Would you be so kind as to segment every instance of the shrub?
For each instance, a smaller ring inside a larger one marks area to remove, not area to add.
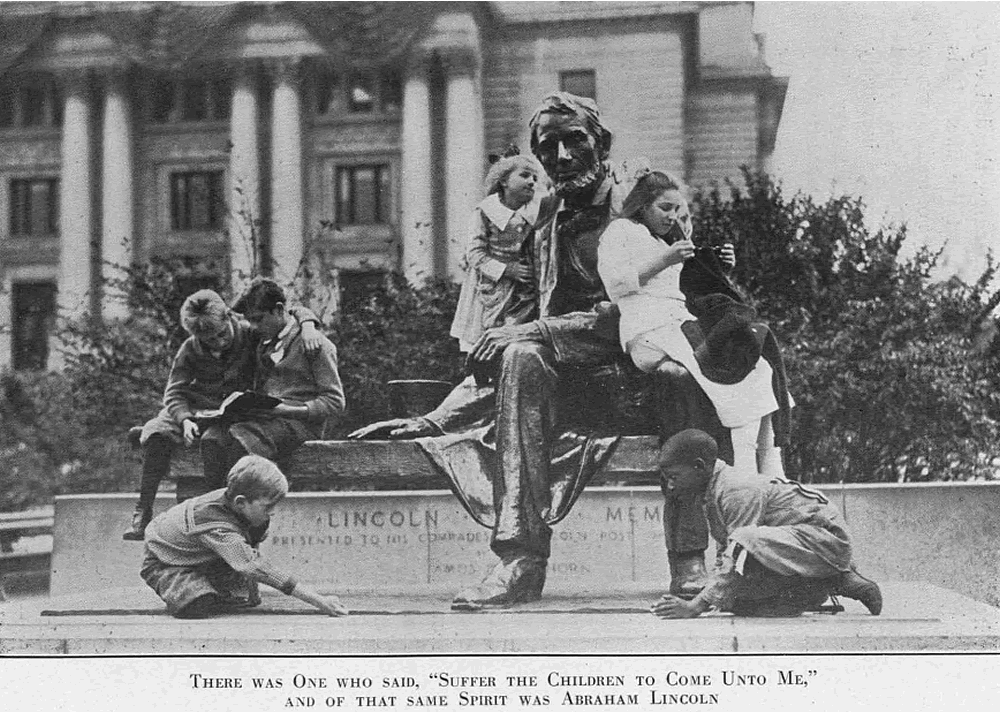
[[[766,175],[744,171],[744,184],[709,187],[697,197],[696,235],[711,243],[734,242],[739,258],[735,278],[782,342],[790,386],[798,406],[793,411],[793,442],[787,454],[789,471],[813,481],[884,481],[922,479],[963,479],[995,476],[992,460],[998,453],[997,349],[976,349],[973,339],[988,304],[996,305],[996,295],[988,292],[996,271],[992,261],[976,284],[969,285],[956,278],[941,283],[930,280],[939,255],[923,249],[907,260],[899,256],[906,234],[904,226],[871,230],[863,223],[864,203],[858,197],[840,196],[819,204],[801,194],[786,198],[780,186]]]
[[[1000,330],[989,314],[1000,301],[1000,293],[989,291],[997,270],[992,261],[976,283],[931,280],[938,255],[925,249],[906,259],[899,255],[907,234],[902,226],[871,230],[864,224],[864,202],[846,195],[819,202],[801,194],[789,196],[767,175],[745,171],[743,183],[709,187],[695,196],[697,240],[735,243],[739,261],[734,277],[781,340],[794,399],[792,444],[786,453],[789,473],[811,482],[994,478],[1000,451]],[[177,260],[134,267],[119,286],[131,302],[127,319],[103,325],[84,319],[61,324],[65,368],[62,373],[5,375],[0,382],[0,451],[7,466],[0,472],[0,510],[42,503],[61,492],[132,490],[137,485],[138,458],[124,451],[123,433],[156,413],[172,356],[185,336],[177,317],[182,298],[199,287],[225,288],[214,266]],[[457,302],[457,286],[443,280],[413,289],[400,275],[389,275],[365,299],[333,317],[329,326],[339,350],[348,408],[333,437],[389,415],[387,381],[399,378],[427,378],[458,382],[463,367],[455,342],[446,335]],[[317,281],[304,294],[318,312],[332,285],[323,283],[330,271],[321,264],[308,276]]]
[[[338,424],[334,436],[339,437],[357,428],[390,415],[386,384],[389,380],[411,378],[444,380],[454,383],[461,381],[463,363],[455,340],[447,336],[456,307],[458,287],[445,280],[436,280],[417,290],[409,286],[401,275],[391,274],[382,282],[381,286],[353,309],[339,315],[334,322],[331,338],[337,344],[348,409],[345,418]]]

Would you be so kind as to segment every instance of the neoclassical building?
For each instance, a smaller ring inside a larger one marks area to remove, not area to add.
[[[288,281],[306,254],[318,254],[345,295],[363,290],[376,274],[397,269],[416,281],[436,274],[460,278],[466,218],[479,196],[487,155],[512,143],[528,148],[527,122],[539,98],[558,88],[594,97],[617,134],[612,159],[641,155],[696,184],[735,175],[742,164],[767,168],[788,82],[772,75],[764,60],[762,38],[752,33],[752,3],[625,2],[249,3],[0,3],[0,369],[52,366],[46,335],[56,314],[97,313],[112,319],[125,308],[106,281],[121,266],[157,257],[186,256],[210,259],[239,277],[255,267]]]

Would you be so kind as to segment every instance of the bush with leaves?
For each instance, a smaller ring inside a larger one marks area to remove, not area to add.
[[[882,481],[996,477],[993,458],[999,456],[998,350],[978,348],[973,341],[980,322],[997,298],[989,289],[997,272],[991,261],[978,282],[969,285],[956,278],[937,283],[930,278],[940,254],[921,249],[905,260],[899,255],[906,236],[905,227],[871,230],[865,225],[863,200],[843,195],[819,204],[801,193],[788,198],[767,175],[745,171],[744,184],[710,188],[697,196],[696,236],[710,243],[734,242],[739,260],[734,276],[783,344],[790,386],[798,406],[793,410],[793,442],[787,454],[789,471],[812,481]]]
[[[127,449],[123,436],[131,426],[142,423],[158,411],[171,360],[186,335],[178,320],[182,299],[197,288],[221,288],[213,267],[184,259],[135,266],[116,286],[128,298],[130,310],[124,319],[101,324],[86,317],[61,322],[58,333],[65,368],[59,373],[3,375],[0,397],[0,451],[6,462],[0,473],[0,511],[48,502],[55,493],[130,491],[137,487],[139,458]],[[457,301],[457,287],[442,279],[414,289],[400,275],[389,275],[364,300],[334,318],[330,335],[338,346],[348,411],[331,434],[334,438],[389,414],[387,381],[399,378],[426,378],[458,382],[462,365],[455,341],[446,336]]]
[[[188,260],[165,260],[132,267],[114,285],[129,301],[128,315],[122,320],[99,323],[88,316],[60,321],[57,332],[60,353],[64,366],[61,372],[4,374],[0,396],[0,448],[5,464],[0,473],[0,511],[48,502],[53,494],[133,490],[138,483],[138,457],[127,449],[123,436],[131,426],[144,422],[160,408],[163,389],[174,353],[186,335],[179,323],[179,307],[190,290],[214,284],[211,267]]]
[[[445,280],[435,280],[420,288],[413,288],[399,274],[390,274],[366,299],[336,317],[331,337],[338,346],[340,369],[347,401],[347,413],[336,429],[334,436],[341,436],[361,426],[390,416],[387,382],[396,379],[433,379],[456,383],[461,380],[463,363],[455,340],[447,336],[457,303],[457,286]]]
[[[788,196],[766,175],[745,171],[743,183],[712,187],[695,196],[697,240],[713,244],[734,242],[739,259],[734,278],[782,342],[795,406],[788,472],[809,481],[889,481],[996,477],[994,459],[1000,457],[1000,341],[990,311],[1000,303],[1000,293],[990,291],[997,270],[992,261],[976,283],[931,280],[938,255],[925,249],[906,259],[899,255],[907,234],[902,226],[871,230],[865,224],[863,200],[842,195],[820,203],[802,194]],[[156,413],[172,356],[185,336],[177,320],[181,301],[198,287],[221,287],[218,269],[192,261],[169,261],[134,267],[118,287],[129,298],[129,317],[103,325],[86,319],[61,324],[65,368],[61,373],[5,375],[0,384],[0,452],[6,464],[0,472],[0,510],[47,502],[55,492],[130,491],[136,486],[138,459],[124,448],[123,432]],[[413,289],[400,275],[389,275],[367,298],[333,317],[330,336],[337,343],[348,408],[333,437],[389,415],[387,380],[424,377],[457,383],[463,367],[454,340],[447,336],[458,288],[444,280]],[[321,285],[314,300],[316,309],[331,285]],[[311,276],[321,280],[328,270],[320,268]]]

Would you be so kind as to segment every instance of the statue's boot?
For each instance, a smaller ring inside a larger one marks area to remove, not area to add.
[[[692,599],[700,593],[707,583],[707,574],[704,559],[704,550],[689,552],[668,552],[668,558],[670,570],[670,583],[669,592],[676,597],[688,600]]]
[[[490,572],[478,586],[468,588],[459,593],[453,600],[452,610],[476,611],[485,608],[501,608],[540,599],[544,585],[546,573],[546,560],[533,555],[513,555],[502,559]]]
[[[852,565],[851,570],[840,574],[832,594],[860,601],[868,609],[871,614],[876,616],[881,613],[883,602],[882,593],[877,583],[861,575]]]

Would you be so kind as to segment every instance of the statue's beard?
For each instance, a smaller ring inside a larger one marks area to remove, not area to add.
[[[601,164],[596,164],[584,173],[579,174],[568,180],[555,182],[554,186],[556,194],[564,198],[570,197],[584,192],[588,189],[594,188],[598,182],[603,178]]]

